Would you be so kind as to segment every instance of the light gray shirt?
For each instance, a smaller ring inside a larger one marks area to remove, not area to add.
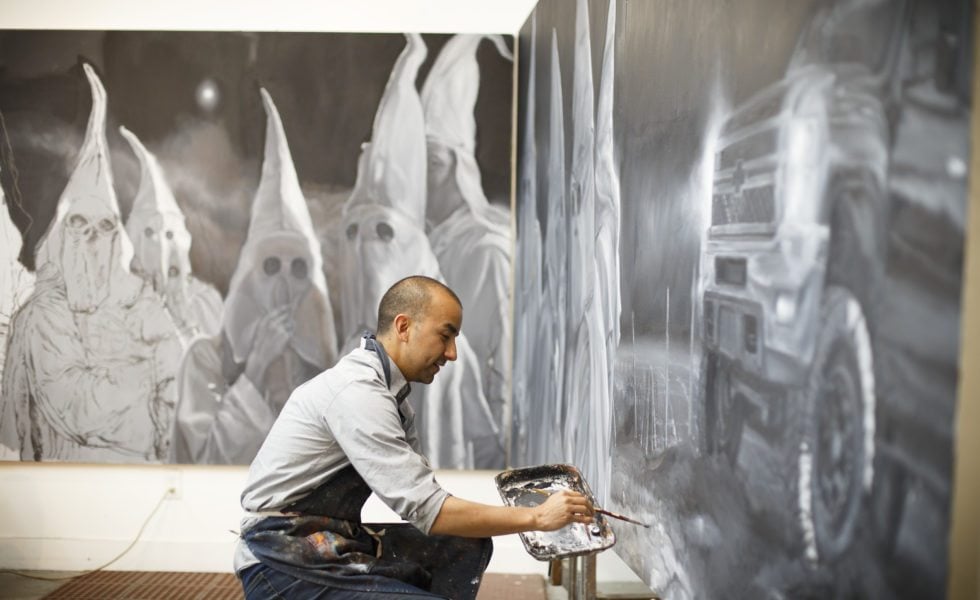
[[[252,463],[241,499],[242,507],[249,512],[278,511],[302,498],[337,472],[351,464],[378,497],[395,512],[422,531],[428,533],[448,494],[437,482],[426,458],[421,454],[413,411],[407,400],[397,401],[395,395],[407,382],[395,363],[390,363],[391,385],[387,387],[380,357],[362,347],[353,350],[334,366],[299,387],[292,393]],[[235,558],[235,571],[258,562],[240,539]],[[256,517],[246,517],[242,524],[243,529],[253,523]]]

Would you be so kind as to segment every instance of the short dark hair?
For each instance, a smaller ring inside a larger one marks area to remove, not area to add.
[[[459,306],[463,306],[457,295],[447,286],[435,279],[420,275],[415,275],[401,279],[389,288],[382,297],[378,310],[377,334],[383,334],[391,328],[395,318],[399,314],[405,314],[414,319],[419,319],[424,315],[432,295],[432,290],[437,289],[448,293]]]

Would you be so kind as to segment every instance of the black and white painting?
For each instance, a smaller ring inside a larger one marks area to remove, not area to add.
[[[972,4],[964,1],[838,0],[787,3],[759,0],[739,3],[623,0],[542,1],[520,32],[518,170],[512,449],[515,465],[566,462],[580,466],[601,504],[651,524],[650,529],[615,523],[618,553],[661,597],[915,597],[944,595],[951,496],[972,71]]]
[[[446,468],[503,468],[510,410],[511,295],[510,162],[513,57],[510,38],[477,35],[0,31],[0,172],[4,193],[0,224],[0,327],[4,356],[0,402],[0,443],[6,460],[249,464],[293,388],[330,366],[376,324],[376,308],[385,289],[404,276],[423,273],[450,284],[465,303],[459,360],[447,367],[438,384],[413,391],[422,445],[434,466]]]

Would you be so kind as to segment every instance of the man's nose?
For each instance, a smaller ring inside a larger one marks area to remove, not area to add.
[[[455,361],[457,358],[456,338],[451,338],[444,354],[445,358],[449,361]]]

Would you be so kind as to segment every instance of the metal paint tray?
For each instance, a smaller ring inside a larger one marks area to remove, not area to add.
[[[530,490],[534,489],[552,493],[566,488],[583,494],[595,505],[595,500],[588,485],[577,468],[570,465],[543,465],[506,471],[496,475],[495,481],[502,500],[506,505],[528,507],[541,505],[548,497]],[[596,514],[594,523],[599,526],[599,533],[591,534],[590,526],[580,523],[572,523],[558,530],[549,532],[535,531],[520,533],[520,537],[528,553],[535,558],[542,561],[588,554],[605,550],[615,545],[615,536],[604,515]]]

